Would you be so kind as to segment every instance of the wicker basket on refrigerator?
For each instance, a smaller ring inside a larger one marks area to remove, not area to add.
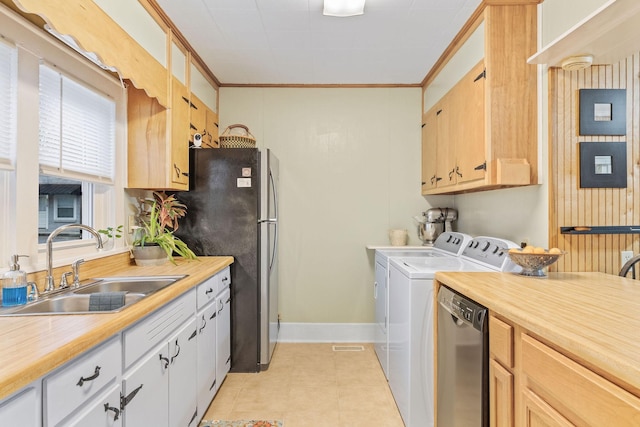
[[[252,135],[247,126],[240,124],[234,124],[227,127],[219,137],[220,145],[221,148],[256,148],[256,141],[254,136]]]

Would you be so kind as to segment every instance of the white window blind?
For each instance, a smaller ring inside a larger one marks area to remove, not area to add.
[[[15,142],[16,105],[17,63],[16,59],[17,57],[15,47],[3,42],[0,38],[0,169],[12,169],[12,155]]]
[[[39,160],[42,173],[98,182],[113,182],[115,166],[115,102],[99,93],[80,84],[43,63],[40,67],[40,127]]]

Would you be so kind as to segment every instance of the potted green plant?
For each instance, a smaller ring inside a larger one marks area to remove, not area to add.
[[[140,202],[139,227],[135,230],[132,252],[137,265],[162,265],[168,260],[175,264],[173,254],[175,253],[186,259],[196,259],[196,255],[185,243],[173,234],[178,227],[178,219],[186,216],[186,206],[179,202],[174,195],[168,195],[163,192],[153,192],[153,198],[142,199]]]
[[[115,239],[123,237],[123,225],[119,225],[116,227],[112,227],[110,226],[103,229],[99,229],[98,232],[103,235],[102,240],[104,250],[109,250],[114,248]]]

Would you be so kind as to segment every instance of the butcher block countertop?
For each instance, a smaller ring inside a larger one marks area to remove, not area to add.
[[[2,399],[121,331],[195,286],[232,263],[233,257],[198,257],[199,261],[187,262],[176,258],[177,266],[169,263],[162,266],[144,267],[125,265],[110,272],[109,276],[183,275],[187,277],[149,296],[117,313],[71,315],[51,315],[0,317],[0,399]],[[97,277],[83,274],[83,278]]]
[[[438,272],[435,277],[439,284],[443,284],[476,301],[493,312],[519,325],[578,360],[596,372],[638,394],[640,390],[640,281],[598,272],[551,273],[545,278],[530,278],[510,273]]]

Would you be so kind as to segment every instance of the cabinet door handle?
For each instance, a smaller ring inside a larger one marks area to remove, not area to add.
[[[159,357],[160,361],[163,362],[164,362],[164,364],[163,368],[166,369],[168,368],[169,363],[170,363],[168,358],[162,356],[162,354],[160,354]]]
[[[213,292],[214,292],[212,288],[208,288],[205,292],[205,295],[207,295]]]
[[[210,318],[210,320],[211,320],[217,317],[217,312],[214,311],[214,312]]]
[[[225,364],[229,364],[231,359],[231,356],[229,356]]]
[[[456,165],[455,172],[459,177],[462,177],[463,176],[461,172],[459,171],[459,167],[457,166]]]
[[[181,170],[175,162],[174,164],[174,169],[176,173],[176,174],[178,178],[181,174]]]
[[[141,389],[144,385],[142,383],[140,386],[135,389],[127,396],[126,397],[121,394],[120,399],[120,409],[123,410],[131,401]]]
[[[105,403],[104,405],[105,411],[106,412],[110,410],[114,412],[115,414],[113,421],[115,421],[119,419],[120,413],[121,412],[119,408],[109,406],[109,403]]]
[[[203,321],[202,327],[199,328],[198,333],[201,333],[206,327],[206,323],[207,323],[204,314],[202,317],[202,323]]]
[[[196,337],[197,335],[197,329],[194,329],[194,330],[191,335],[188,339],[188,341]]]
[[[188,100],[186,97],[182,96],[183,101],[184,101],[188,104],[190,104],[189,98]]]
[[[190,129],[196,130],[196,131],[198,130],[196,126],[190,123]]]
[[[451,181],[455,172],[455,168],[451,170],[448,175],[449,176],[449,180]]]
[[[82,387],[85,381],[91,381],[97,378],[98,378],[101,367],[100,366],[96,366],[94,373],[94,374],[88,377],[81,377],[76,385]]]
[[[216,384],[216,381],[215,378],[212,384],[209,389],[210,392],[213,388],[214,388]]]
[[[218,314],[222,312],[224,308],[224,304],[220,299],[219,304]]]
[[[197,416],[197,407],[194,413],[191,418],[191,419],[188,424],[190,426],[196,418]]]
[[[177,351],[175,355],[171,357],[170,363],[173,364],[174,360],[177,358],[180,353],[181,348],[178,342],[178,339],[176,339],[175,346],[177,347]]]

